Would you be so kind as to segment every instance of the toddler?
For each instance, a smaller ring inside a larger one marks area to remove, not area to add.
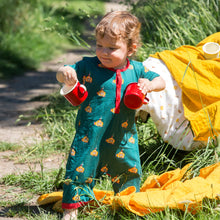
[[[144,95],[153,91],[162,91],[165,87],[165,82],[157,73],[147,70],[142,63],[129,59],[136,51],[140,43],[140,29],[141,25],[138,19],[133,15],[125,11],[116,11],[107,13],[96,27],[96,57],[85,57],[80,61],[73,65],[61,67],[58,71],[63,73],[65,84],[71,86],[78,81],[86,86],[88,93],[87,99],[80,105],[76,121],[76,133],[72,143],[66,167],[66,169],[62,207],[64,210],[64,219],[77,219],[77,209],[95,199],[93,192],[93,188],[97,179],[106,174],[111,177],[113,189],[115,193],[119,192],[130,186],[135,186],[138,193],[140,187],[141,167],[138,146],[138,137],[135,122],[135,110],[130,109],[125,106],[123,100],[123,96],[127,85],[133,82],[137,82]]]

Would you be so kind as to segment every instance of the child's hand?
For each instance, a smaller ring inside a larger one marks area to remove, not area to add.
[[[143,78],[140,78],[138,81],[138,85],[143,94],[146,95],[146,94],[151,92],[152,90],[153,92],[152,83],[152,82],[147,79]]]
[[[74,69],[69,66],[64,66],[59,68],[56,76],[58,81],[64,83],[69,86],[73,86],[78,81],[77,76],[77,75]]]
[[[161,78],[160,76],[155,78],[151,81],[148,81],[150,80],[144,78],[140,78],[138,81],[138,85],[142,92],[142,93],[146,95],[146,94],[151,92],[154,91],[160,91],[164,89],[165,89],[166,85],[165,82],[162,77]]]

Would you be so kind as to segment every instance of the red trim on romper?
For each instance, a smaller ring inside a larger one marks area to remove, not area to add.
[[[62,203],[62,208],[65,209],[76,209],[82,206],[84,206],[90,202],[92,201],[87,201],[89,202],[85,202],[73,203]]]
[[[121,89],[122,81],[121,72],[122,72],[128,69],[128,68],[130,64],[129,60],[127,58],[127,64],[125,68],[121,69],[107,68],[112,71],[116,71],[116,95],[115,108],[115,112],[117,115],[120,111],[120,107],[121,95]]]

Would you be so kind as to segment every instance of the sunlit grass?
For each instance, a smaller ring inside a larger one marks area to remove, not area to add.
[[[9,150],[14,151],[19,149],[22,148],[20,145],[6,142],[5,142],[0,142],[0,151],[8,151]]]
[[[216,32],[220,31],[220,18],[219,14],[220,8],[219,0],[213,0],[209,1],[203,0],[188,0],[184,1],[174,0],[139,0],[134,6],[133,11],[140,19],[142,23],[142,34],[143,46],[139,54],[139,59],[143,60],[151,54],[167,49],[175,49],[183,45],[195,45],[208,36]]]

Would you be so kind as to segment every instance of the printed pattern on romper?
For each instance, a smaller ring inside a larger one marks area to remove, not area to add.
[[[90,146],[94,141],[92,136],[90,136],[88,131],[88,134],[84,133],[84,135],[80,137],[80,141],[84,144],[84,146],[88,145],[89,149],[88,155],[91,157],[91,161],[93,160],[97,160],[99,155],[98,146]],[[84,162],[86,165],[86,161],[79,164],[75,169],[76,174],[73,175],[78,178],[85,178],[83,181],[88,184],[92,183],[95,177],[90,174],[86,177],[87,169],[91,169],[91,167],[84,166]],[[101,115],[97,118],[91,124],[92,128],[93,126],[95,130],[103,129],[105,121],[105,115]],[[94,103],[87,103],[87,106],[83,106],[83,109],[81,109],[82,106],[79,107],[82,112],[86,112],[88,116],[94,114],[95,108]],[[121,161],[126,160],[126,147],[124,150],[121,146],[115,153],[115,158]],[[115,134],[109,134],[109,137],[105,139],[105,142],[113,146],[114,145],[115,147],[117,135]],[[108,94],[106,94],[107,91],[103,85],[95,94],[99,97],[105,99]],[[84,197],[78,190],[71,199],[76,202],[80,202]],[[90,83],[88,84],[93,84],[92,74],[88,74],[87,76],[83,76],[83,84]],[[105,164],[106,161],[102,161],[104,165],[100,169],[103,174],[109,174],[109,168],[107,163]],[[79,154],[77,150],[72,147],[70,151],[70,157],[78,158]],[[111,182],[120,184],[120,175],[115,174],[114,176],[111,176]],[[126,170],[130,173],[138,173],[138,170],[135,165],[132,167],[127,166]],[[136,143],[135,139],[132,134],[128,137],[125,138],[131,145]],[[121,128],[126,130],[129,125],[129,121],[125,120],[120,123]],[[66,177],[65,184],[67,185],[71,183],[72,181],[70,177]],[[115,105],[112,105],[109,111],[114,114],[115,112]],[[116,80],[112,79],[111,83],[116,84]],[[129,65],[129,69],[134,69],[133,65]],[[122,85],[126,81],[122,78]],[[79,119],[78,124],[80,128],[81,123]]]

